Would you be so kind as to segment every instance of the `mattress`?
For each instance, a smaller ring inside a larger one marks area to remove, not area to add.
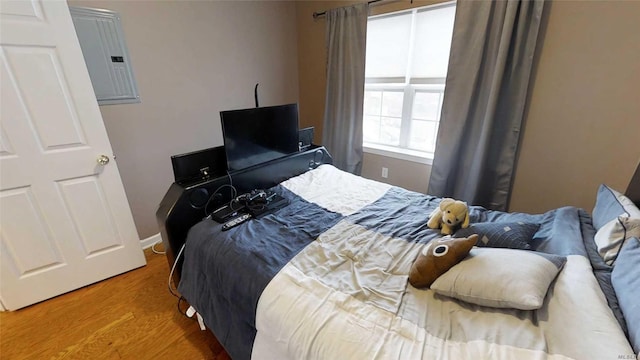
[[[198,312],[233,359],[327,359],[343,358],[418,359],[512,358],[537,359],[600,359],[630,356],[633,352],[611,308],[601,279],[594,276],[592,257],[593,229],[589,215],[581,209],[564,207],[541,214],[508,213],[470,207],[470,223],[505,222],[527,222],[541,225],[533,238],[534,251],[565,256],[566,263],[550,287],[542,307],[536,310],[499,309],[480,306],[440,295],[429,289],[416,289],[407,283],[410,265],[424,245],[442,236],[426,226],[427,218],[441,199],[347,174],[330,165],[323,166],[286,181],[271,189],[289,200],[288,206],[260,219],[254,219],[223,233],[220,224],[205,219],[191,229],[187,238],[179,291]]]

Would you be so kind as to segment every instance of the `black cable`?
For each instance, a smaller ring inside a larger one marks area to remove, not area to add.
[[[232,199],[236,197],[237,195],[237,191],[236,189],[233,185],[229,184],[223,184],[216,189],[209,198],[205,205],[204,209],[205,217],[207,217],[211,214],[208,211],[208,209],[209,205],[215,196],[215,195],[219,193],[222,188],[229,187],[232,189]]]
[[[231,192],[231,199],[229,203],[229,205],[232,209],[232,201],[237,198],[237,190],[233,185],[233,181],[229,171],[227,169],[227,173],[229,180],[229,184],[224,184],[218,187],[211,195],[205,205],[204,209],[205,217],[209,217],[211,215],[208,210],[209,205],[213,199],[220,191],[222,189],[226,187],[230,187],[232,191]]]
[[[186,313],[186,311],[183,312],[180,305],[183,300],[187,300],[183,297],[181,295],[178,299],[177,306],[178,312],[184,316],[189,319],[194,320],[194,318],[190,318]]]
[[[246,194],[244,194],[232,199],[229,203],[229,207],[230,207],[232,211],[242,209],[242,205],[245,205],[246,207],[246,200],[242,197]],[[240,206],[236,209],[234,209],[234,203],[238,203]],[[244,204],[241,203],[244,202]]]
[[[186,313],[186,311],[183,312],[180,306],[181,302],[187,300],[182,296],[175,292],[171,286],[171,281],[172,275],[175,269],[175,265],[176,265],[179,258],[183,251],[185,246],[183,244],[183,246],[178,254],[174,263],[174,265],[171,270],[169,277],[168,287],[171,294],[178,299],[177,303],[177,307],[178,311],[179,312],[186,317],[189,318],[189,317]]]
[[[256,83],[254,90],[255,106],[257,108],[259,107],[258,94],[258,87],[259,83]]]
[[[260,211],[265,209],[266,207],[266,203],[257,204],[249,202],[246,206],[249,210],[254,211]]]

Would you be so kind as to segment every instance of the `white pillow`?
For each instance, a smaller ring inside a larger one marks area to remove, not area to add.
[[[597,231],[595,235],[595,240],[598,251],[601,256],[608,265],[613,265],[621,247],[625,240],[634,237],[640,238],[640,218],[632,218],[625,216],[620,216],[608,222]]]
[[[436,279],[430,288],[437,293],[471,303],[489,307],[528,310],[539,309],[542,305],[547,292],[550,285],[566,262],[566,257],[525,250],[494,248],[473,248],[468,256],[445,273]]]
[[[600,230],[605,224],[613,220],[619,216],[628,216],[634,218],[640,217],[640,209],[627,197],[613,189],[601,183],[597,193],[595,206],[592,214],[593,224],[596,230]]]

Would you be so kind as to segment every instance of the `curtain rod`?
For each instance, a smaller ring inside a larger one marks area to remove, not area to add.
[[[313,12],[313,18],[316,19],[319,17],[325,16],[326,15],[326,11],[321,11],[323,12]],[[367,2],[370,5],[374,3],[379,3],[377,2],[386,1],[384,0],[371,0]],[[413,0],[410,1],[413,2]]]

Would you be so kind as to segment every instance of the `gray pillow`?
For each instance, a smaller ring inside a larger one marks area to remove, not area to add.
[[[479,238],[477,246],[482,247],[507,248],[527,250],[532,249],[531,242],[534,235],[539,228],[539,224],[519,222],[484,222],[471,224],[468,228],[456,230],[454,237],[467,237],[473,234],[478,234]]]
[[[603,226],[622,215],[625,215],[631,217],[640,217],[640,209],[634,205],[632,201],[625,196],[609,187],[607,185],[601,184],[598,190],[595,204],[592,215],[593,221],[593,225],[596,230],[600,230]]]
[[[550,285],[556,277],[566,262],[566,258],[561,256],[537,252],[512,249],[482,248],[474,248],[465,259],[437,278],[430,288],[438,294],[458,299],[466,302],[489,307],[528,310],[539,309],[543,304]]]
[[[626,240],[617,258],[611,277],[611,281],[617,297],[619,305],[625,319],[628,331],[629,340],[636,354],[640,353],[640,249],[640,240],[634,237]]]

